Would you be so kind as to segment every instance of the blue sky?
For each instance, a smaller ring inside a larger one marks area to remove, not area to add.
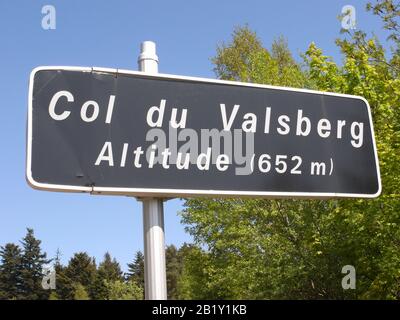
[[[140,43],[146,39],[157,42],[157,52],[160,59],[159,71],[163,73],[214,78],[210,58],[215,54],[217,44],[229,40],[234,27],[247,24],[258,33],[265,46],[269,47],[273,39],[281,35],[287,38],[291,50],[298,59],[312,41],[340,63],[339,51],[334,44],[334,39],[338,37],[341,25],[337,18],[343,6],[349,4],[356,8],[357,28],[375,33],[382,38],[386,35],[381,32],[379,20],[364,10],[366,1],[323,1],[319,0],[241,1],[226,0],[218,1],[203,0],[199,1],[79,1],[75,0],[53,1],[41,1],[1,0],[0,5],[0,65],[2,73],[0,77],[0,166],[2,174],[0,186],[0,245],[10,242],[17,242],[24,236],[26,227],[33,227],[44,249],[52,258],[59,247],[63,255],[62,260],[65,264],[74,252],[86,251],[99,261],[107,250],[116,257],[124,269],[137,250],[143,250],[141,204],[133,198],[112,196],[92,196],[85,194],[66,194],[32,190],[25,182],[25,143],[28,85],[29,72],[38,65],[98,66],[136,70]],[[179,246],[184,242],[191,242],[191,237],[186,234],[177,214],[182,208],[183,201],[175,199],[165,203],[165,219],[166,243]],[[42,15],[41,10],[44,5],[53,5],[56,10],[56,30],[44,30],[41,26]]]

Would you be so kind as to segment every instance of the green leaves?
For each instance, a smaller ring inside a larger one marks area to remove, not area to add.
[[[108,292],[107,299],[110,300],[143,300],[143,288],[139,287],[134,281],[129,281],[125,282],[121,280],[104,280],[104,284],[107,292]]]
[[[255,32],[251,31],[247,26],[234,29],[232,42],[228,44],[223,43],[217,47],[217,54],[212,60],[215,66],[214,70],[216,74],[220,79],[276,85],[298,87],[309,87],[310,85],[305,74],[293,58],[288,48],[286,41],[282,36],[273,42],[271,50],[264,48],[261,43]]]
[[[393,32],[391,38],[397,47],[389,58],[378,40],[358,31],[336,41],[343,55],[343,65],[338,65],[312,42],[303,56],[305,66],[303,70],[294,60],[285,42],[280,39],[273,44],[271,52],[264,48],[254,32],[247,27],[235,29],[231,43],[219,46],[214,60],[216,75],[224,79],[309,88],[363,96],[368,100],[372,111],[384,191],[380,198],[372,200],[281,200],[193,199],[186,200],[185,207],[181,215],[187,231],[192,235],[199,248],[193,249],[185,259],[182,281],[186,298],[276,299],[370,299],[395,299],[400,297],[400,228],[400,202],[398,188],[400,184],[400,111],[398,28],[390,20],[398,19],[400,12],[398,4],[391,6],[395,1],[378,1],[374,9],[376,14],[383,17],[384,27]],[[342,269],[346,264],[356,267],[356,290],[345,290],[341,287]]]

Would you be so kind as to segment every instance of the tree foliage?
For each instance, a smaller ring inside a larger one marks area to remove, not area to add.
[[[79,283],[75,283],[74,286],[74,294],[73,299],[76,300],[88,300],[90,299],[86,289],[83,285]]]
[[[132,280],[129,280],[125,282],[121,280],[105,280],[105,285],[107,292],[107,300],[143,300],[143,288],[138,286],[136,282]]]
[[[167,288],[167,298],[170,300],[175,300],[179,298],[178,283],[181,274],[182,266],[182,258],[179,250],[173,245],[166,246],[166,266]]]
[[[112,259],[110,254],[107,252],[104,256],[104,260],[100,263],[96,273],[96,276],[94,282],[94,287],[92,291],[92,298],[98,300],[109,299],[109,291],[106,283],[113,283],[117,281],[122,281],[122,272],[119,264],[116,259]]]
[[[43,276],[41,268],[51,260],[45,260],[46,254],[40,250],[40,241],[33,236],[33,229],[28,229],[27,235],[22,241],[24,252],[17,244],[9,243],[0,247],[0,300],[23,299],[34,300],[38,299],[61,300],[139,300],[144,299],[144,255],[138,250],[133,263],[128,264],[128,272],[124,278],[119,262],[107,252],[97,267],[94,257],[90,257],[88,253],[84,252],[75,253],[65,267],[61,262],[61,253],[58,249],[53,262],[53,268],[55,272],[56,288],[51,290],[45,290],[41,287]],[[166,247],[168,299],[177,299],[179,295],[178,283],[182,266],[183,257],[180,251],[174,245]],[[34,283],[26,280],[35,279]]]
[[[79,285],[84,286],[85,290],[90,296],[94,296],[94,282],[96,278],[96,274],[97,270],[95,261],[85,252],[80,252],[75,254],[70,260],[65,270],[65,275],[68,279],[69,287],[73,290],[69,294],[69,298],[75,294],[76,288]]]
[[[143,288],[144,288],[144,256],[142,252],[141,251],[137,251],[133,262],[128,264],[128,271],[126,274],[126,278],[129,280],[133,279],[132,280],[136,282],[137,285]]]
[[[292,57],[287,46],[282,40],[276,41],[271,52],[264,48],[254,32],[247,27],[236,29],[231,42],[218,47],[216,56],[213,60],[217,77],[227,79],[307,88],[365,96],[371,106],[379,155],[383,186],[383,194],[376,200],[284,200],[194,199],[186,200],[182,218],[188,232],[194,237],[196,244],[206,249],[192,250],[185,260],[182,283],[182,298],[247,299],[320,299],[345,299],[364,298],[397,299],[400,294],[400,234],[399,227],[400,213],[398,188],[400,179],[399,160],[399,144],[400,130],[398,61],[399,55],[397,22],[399,17],[398,4],[393,1],[379,1],[368,7],[383,18],[384,27],[392,32],[390,39],[397,47],[388,55],[376,38],[369,38],[364,32],[345,33],[344,38],[336,40],[343,56],[343,65],[338,65],[312,42],[304,57],[304,69]],[[357,273],[357,285],[355,290],[345,290],[341,287],[342,269],[344,265],[354,265]]]
[[[305,73],[301,70],[301,66],[295,61],[290,52],[286,41],[282,36],[274,41],[270,50],[263,47],[255,32],[251,31],[248,26],[240,28],[238,27],[234,30],[231,43],[227,44],[223,43],[217,47],[217,54],[212,60],[214,66],[214,71],[219,79],[249,82],[296,87],[306,87],[311,85]]]
[[[28,228],[26,236],[23,238],[21,242],[23,253],[21,260],[21,289],[24,299],[48,299],[48,292],[42,288],[43,269],[51,260],[46,259],[47,254],[42,252],[40,245],[41,241],[35,238],[33,229]]]
[[[12,243],[9,243],[4,246],[0,248],[0,299],[17,299],[21,296],[22,292],[22,277],[21,270],[22,252],[19,246]]]
[[[336,41],[344,57],[344,62],[342,66],[338,66],[329,57],[322,55],[322,50],[311,44],[306,54],[307,62],[310,68],[310,75],[320,89],[363,96],[368,100],[372,112],[382,179],[383,190],[382,194],[377,200],[340,201],[340,214],[346,213],[358,232],[354,234],[354,238],[358,243],[357,252],[362,255],[358,261],[363,277],[360,282],[359,298],[399,298],[400,292],[400,257],[398,253],[400,248],[400,233],[398,228],[400,217],[400,206],[398,188],[400,180],[399,154],[400,140],[400,90],[399,67],[400,50],[398,22],[400,15],[399,1],[378,1],[374,4],[370,4],[366,7],[382,18],[385,28],[391,31],[389,40],[393,40],[394,48],[390,54],[386,53],[376,37],[368,38],[366,33],[359,31],[354,33],[346,32],[347,38]]]

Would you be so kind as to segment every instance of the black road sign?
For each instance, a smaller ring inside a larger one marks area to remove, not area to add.
[[[378,161],[369,106],[363,97],[233,82],[166,75],[148,75],[138,72],[96,68],[54,67],[41,67],[34,69],[30,77],[27,153],[27,180],[33,188],[50,190],[134,195],[139,196],[196,196],[325,197],[377,197],[381,189]]]

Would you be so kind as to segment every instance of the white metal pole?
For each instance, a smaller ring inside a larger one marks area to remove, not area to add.
[[[141,198],[143,206],[143,226],[144,248],[145,300],[167,300],[166,275],[165,246],[164,225],[163,198]],[[156,54],[156,43],[149,41],[145,41],[141,43],[141,52],[138,59],[139,71],[145,72],[150,74],[154,74],[158,73],[158,58]]]

